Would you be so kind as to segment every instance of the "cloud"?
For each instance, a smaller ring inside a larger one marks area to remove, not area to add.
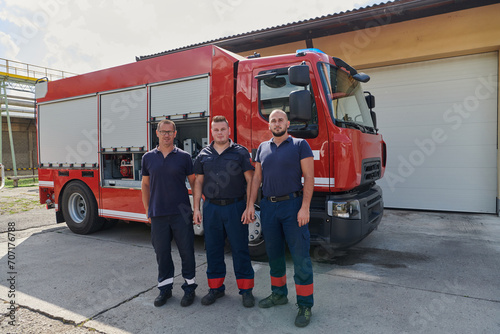
[[[72,72],[83,73],[135,61],[135,56],[145,55],[225,37],[343,11],[366,5],[374,1],[360,5],[353,1],[313,0],[309,1],[289,0],[255,0],[251,1],[235,0],[212,0],[208,1],[190,0],[166,0],[162,1],[146,0],[113,0],[109,1],[87,0],[74,1],[64,0],[4,0],[4,5],[0,12],[0,27],[8,26],[9,30],[1,35],[2,48],[11,56],[20,61]]]
[[[10,35],[8,35],[5,33],[0,31],[0,53],[4,58],[9,59],[15,59],[17,55],[19,52],[19,47],[15,44]]]

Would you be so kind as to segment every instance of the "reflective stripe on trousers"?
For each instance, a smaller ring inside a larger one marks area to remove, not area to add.
[[[296,288],[297,300],[298,305],[303,306],[312,307],[314,303],[313,296],[313,277],[312,264],[309,253],[310,247],[310,237],[308,225],[298,227],[297,214],[300,209],[302,202],[302,196],[287,200],[273,203],[266,199],[262,199],[260,203],[262,228],[266,245],[266,249],[269,260],[272,291],[278,294],[288,295],[286,280],[285,240],[289,248],[294,264],[294,280]]]
[[[231,246],[233,265],[238,287],[241,293],[254,287],[254,272],[251,263],[248,247],[248,225],[241,224],[241,216],[246,206],[245,200],[241,200],[234,203],[223,206],[218,205],[205,201],[203,205],[203,222],[205,237],[205,243],[207,258],[207,275],[209,287],[212,289],[225,290],[224,281],[226,273],[226,266],[224,260],[224,248],[226,236]]]

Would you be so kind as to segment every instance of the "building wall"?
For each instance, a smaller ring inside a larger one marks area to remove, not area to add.
[[[37,170],[32,168],[37,168],[36,137],[36,129],[34,119],[18,118],[11,118],[12,133],[14,144],[15,157],[16,161],[16,166],[18,170],[17,175],[29,175],[36,174]],[[6,117],[2,115],[2,163],[6,169],[6,176],[14,175],[9,136]]]

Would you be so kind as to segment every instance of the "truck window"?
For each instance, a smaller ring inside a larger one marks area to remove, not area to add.
[[[360,84],[347,73],[327,63],[319,63],[319,71],[330,111],[331,117],[338,126],[355,128],[365,132],[374,132],[372,119]]]
[[[278,73],[275,77],[268,79],[263,79],[259,81],[259,111],[262,117],[267,121],[271,112],[275,109],[280,109],[289,115],[289,96],[292,91],[305,89],[302,87],[297,86],[290,83],[288,79],[288,68],[273,70]],[[305,88],[311,92],[313,101],[312,112],[312,119],[307,124],[303,122],[291,122],[289,132],[296,137],[302,137],[309,138],[317,136],[317,129],[318,119],[316,105],[314,101],[314,95],[310,84]],[[311,134],[304,136],[300,134],[307,128],[314,128],[314,133],[311,137]]]

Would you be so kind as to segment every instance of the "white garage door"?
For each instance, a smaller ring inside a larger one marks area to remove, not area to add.
[[[375,95],[378,126],[387,144],[388,156],[385,178],[377,182],[383,187],[385,207],[417,209],[496,213],[497,177],[497,108],[498,54],[495,52],[363,70],[372,78],[365,88]]]

